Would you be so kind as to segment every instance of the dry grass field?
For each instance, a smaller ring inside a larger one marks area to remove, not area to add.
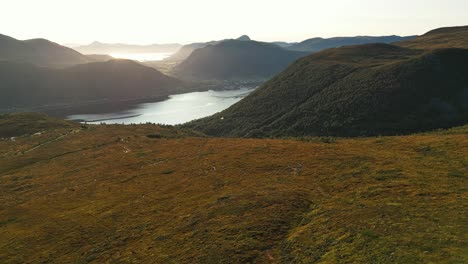
[[[287,139],[239,139],[198,137],[191,132],[153,125],[124,126],[114,125],[79,127],[65,125],[36,134],[0,139],[0,263],[334,263],[468,263],[468,257],[468,170],[468,127],[409,136],[350,139],[318,138]]]

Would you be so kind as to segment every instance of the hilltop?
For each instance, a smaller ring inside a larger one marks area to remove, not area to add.
[[[410,40],[415,38],[417,36],[408,36],[404,37],[392,35],[393,36],[379,36],[375,37],[371,36],[342,37],[326,38],[313,38],[305,40],[301,42],[292,44],[287,46],[287,49],[299,51],[311,52],[318,52],[326,49],[339,47],[344,46],[360,45],[364,44],[379,43],[384,43],[388,44],[390,43]]]
[[[462,26],[458,27],[449,27],[436,29],[428,32],[427,33],[412,40],[399,43],[395,43],[403,47],[418,49],[430,49],[453,48],[461,48],[468,49],[468,26]]]
[[[286,139],[249,139],[203,138],[189,131],[154,125],[121,126],[117,125],[95,126],[83,126],[45,129],[39,134],[0,140],[0,259],[7,263],[100,263],[111,262],[166,263],[462,263],[466,262],[466,194],[468,134],[468,127],[409,136],[350,139],[316,138]],[[19,126],[34,125],[30,119]]]
[[[230,40],[232,39],[225,39],[223,40],[219,40],[217,41],[215,40],[207,42],[200,42],[188,44],[183,46],[176,52],[164,60],[166,62],[172,62],[179,63],[188,58],[194,50],[201,48],[203,48],[210,45],[215,45],[220,43],[224,41]],[[244,41],[251,41],[250,37],[246,35],[243,35],[239,37],[235,40]]]
[[[260,79],[270,77],[278,73],[294,61],[299,58],[306,55],[305,53],[287,50],[272,44],[260,42],[244,40],[226,40],[216,44],[197,49],[191,53],[189,57],[176,66],[173,71],[174,75],[183,78],[201,80],[206,80],[215,79],[219,80],[232,79]]]
[[[8,36],[0,34],[0,61],[12,61],[30,63],[43,66],[56,67],[63,67],[83,63],[92,62],[93,60],[71,49],[45,39],[34,39],[21,41]]]
[[[238,103],[215,115],[188,123],[186,127],[196,129],[210,135],[220,136],[265,137],[317,135],[341,136],[393,135],[410,133],[465,124],[468,122],[468,50],[452,48],[433,50],[409,49],[401,46],[412,45],[401,42],[399,46],[387,44],[370,44],[330,49],[302,58]],[[447,29],[435,31],[438,35]],[[458,33],[457,39],[462,39]]]

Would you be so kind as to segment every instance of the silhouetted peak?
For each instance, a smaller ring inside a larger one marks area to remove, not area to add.
[[[249,36],[247,35],[243,35],[238,38],[237,39],[237,40],[244,41],[250,41],[251,40]]]
[[[12,37],[2,34],[0,34],[0,40],[17,40]]]
[[[57,45],[59,44],[55,43],[43,38],[35,38],[37,39],[33,39],[25,40],[26,43],[30,43],[36,45]]]

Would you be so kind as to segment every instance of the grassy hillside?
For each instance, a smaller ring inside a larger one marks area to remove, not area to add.
[[[468,50],[460,49],[451,49],[423,52],[386,44],[371,44],[331,49],[303,58],[272,79],[243,100],[224,111],[209,117],[185,125],[210,135],[255,137],[320,135],[343,136],[392,135],[454,126],[468,123]]]
[[[62,69],[57,69],[37,67],[31,64],[6,62],[0,62],[0,79],[2,95],[0,99],[0,108],[21,107],[31,107],[47,105],[74,104],[81,102],[127,100],[154,97],[162,97],[191,89],[181,81],[165,75],[154,69],[128,60],[111,60],[111,61],[82,64]]]
[[[0,34],[0,61],[4,60],[27,63],[32,63],[37,65],[53,67],[63,67],[83,63],[92,62],[93,60],[81,54],[74,50],[44,39],[34,39],[21,41],[8,36]]]
[[[70,129],[79,127],[79,124],[72,122],[50,117],[44,114],[34,113],[13,113],[9,114],[0,114],[0,138],[7,138],[20,136],[27,135],[31,135],[37,133],[41,133],[44,131],[50,131],[56,129]]]
[[[231,40],[227,40],[216,44],[197,49],[191,53],[189,57],[175,67],[173,72],[177,76],[181,78],[201,80],[208,80],[215,79],[220,80],[251,79],[261,79],[266,77],[270,77],[284,69],[295,60],[306,55],[306,53],[286,50],[276,45],[272,44],[253,41]]]
[[[287,49],[299,51],[312,52],[318,52],[326,49],[339,47],[343,46],[358,45],[374,43],[390,43],[402,41],[411,40],[417,36],[409,36],[405,37],[395,36],[381,36],[377,37],[367,36],[357,36],[355,37],[344,37],[326,38],[328,39],[320,38],[315,38],[304,40],[304,41],[287,46]]]
[[[16,141],[0,140],[0,259],[7,263],[300,263],[467,263],[467,201],[468,127],[410,136],[351,139],[311,138],[285,140],[277,139],[224,139],[195,137],[190,132],[152,125],[120,126],[115,125],[45,131],[40,135],[18,137]]]
[[[453,48],[461,48],[468,49],[468,26],[463,26],[459,27],[455,27],[441,28],[433,30],[415,39],[398,43],[398,45],[409,48],[420,49],[430,49]]]

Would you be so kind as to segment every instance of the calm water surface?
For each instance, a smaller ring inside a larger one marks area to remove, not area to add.
[[[81,120],[91,123],[100,124],[98,123],[115,124],[136,124],[149,122],[153,123],[168,124],[172,125],[184,123],[196,119],[212,115],[225,109],[237,102],[252,92],[255,88],[244,88],[236,90],[196,92],[176,95],[172,95],[169,99],[161,102],[141,104],[134,108],[127,111],[114,113],[102,114],[94,114],[76,115],[68,116],[68,119]]]

